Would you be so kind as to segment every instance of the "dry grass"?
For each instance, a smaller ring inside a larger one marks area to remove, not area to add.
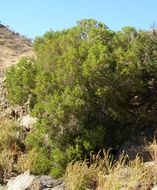
[[[147,146],[147,148],[149,151],[153,161],[157,163],[157,143],[155,139],[154,140],[152,143],[151,142],[149,146]]]
[[[72,190],[80,190],[85,188],[83,187],[88,187],[93,179],[94,177],[95,172],[95,168],[92,168],[92,170],[89,166],[88,168],[86,161],[82,162],[80,162],[70,163],[67,168],[65,181],[67,185],[68,188]]]
[[[14,163],[15,155],[13,151],[9,150],[3,150],[0,154],[0,165],[2,166],[4,173],[4,181],[9,177],[14,169]]]
[[[113,169],[108,175],[99,173],[98,176],[98,184],[97,189],[100,190],[105,189],[107,190],[112,189],[114,190],[123,189],[127,190],[140,189],[140,183],[138,183],[146,178],[147,173],[144,169],[144,166],[139,157],[135,157],[137,158],[133,161],[129,161],[126,165],[125,162],[126,161],[120,161],[120,160],[115,163],[115,165],[113,165]],[[146,183],[143,180],[144,184]],[[122,160],[125,160],[125,156],[124,159]],[[145,187],[142,188],[145,189]]]
[[[21,155],[18,160],[17,164],[18,170],[22,173],[28,170],[31,171],[32,171],[33,164],[36,159],[36,154],[33,148],[31,151],[26,154],[21,154]]]
[[[16,140],[17,128],[17,124],[11,120],[7,118],[1,118],[0,121],[0,132],[1,130],[0,135],[0,151],[2,151],[4,149],[12,149],[15,144]]]
[[[69,190],[85,190],[89,189],[94,190],[149,190],[157,184],[157,145],[156,140],[148,146],[148,148],[152,156],[152,162],[144,163],[141,158],[137,156],[133,161],[128,161],[128,157],[122,154],[118,161],[113,162],[112,158],[109,153],[109,151],[103,151],[103,157],[100,157],[100,155],[92,156],[92,163],[89,163],[87,160],[83,161],[71,162],[68,166],[66,170],[65,177],[65,183]]]
[[[19,147],[16,142],[17,139],[16,138],[17,128],[16,123],[11,120],[7,118],[1,118],[0,121],[0,157],[0,165],[3,169],[4,173],[4,178],[6,179],[15,168],[15,163],[16,157],[20,148]]]

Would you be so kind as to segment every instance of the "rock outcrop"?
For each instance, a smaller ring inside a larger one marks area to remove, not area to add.
[[[33,175],[32,174],[31,176],[29,171],[26,171],[26,172],[20,175],[15,178],[8,181],[6,189],[9,190],[27,190],[25,189],[32,190],[65,190],[65,188],[64,183],[62,179],[56,180],[52,178],[49,176],[45,176],[37,177]]]
[[[19,121],[19,122],[23,127],[27,129],[31,127],[32,123],[35,119],[26,114],[28,114],[28,105],[20,106],[14,106],[10,105],[6,98],[7,94],[5,87],[5,69],[10,66],[18,62],[21,57],[26,56],[26,57],[31,56],[34,54],[31,40],[19,35],[19,34],[12,31],[6,26],[2,24],[0,24],[0,98],[0,118],[7,117],[12,118]]]
[[[39,178],[40,184],[40,188],[43,190],[65,190],[65,188],[63,180],[61,179],[56,180],[52,178],[49,176],[42,176]]]
[[[38,119],[34,118],[27,114],[27,115],[22,116],[20,119],[20,126],[23,127],[24,130],[29,131],[30,131],[30,130],[33,126],[33,124],[35,124],[37,120]]]
[[[0,98],[0,118],[3,117],[7,116],[10,117],[16,117],[16,119],[22,115],[25,111],[25,107],[16,106],[16,107],[11,106],[6,99],[6,91],[4,86],[5,82],[5,69],[10,66],[17,63],[22,57],[30,57],[34,56],[33,48],[31,40],[23,36],[20,36],[19,33],[17,33],[8,28],[10,27],[0,24]]]
[[[29,174],[31,173],[28,171],[25,172],[25,173],[18,176],[14,179],[9,180],[9,182],[7,184],[7,190],[27,190],[25,189],[34,190],[39,190],[40,188],[39,180],[34,176]]]

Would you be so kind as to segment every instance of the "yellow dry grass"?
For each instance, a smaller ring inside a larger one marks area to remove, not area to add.
[[[65,183],[69,190],[85,190],[89,189],[102,190],[149,190],[157,184],[157,145],[156,140],[147,147],[152,155],[152,162],[144,163],[142,159],[137,156],[134,160],[128,161],[127,156],[123,155],[120,156],[119,160],[113,161],[109,151],[104,151],[103,156],[97,155],[92,158],[93,162],[89,163],[87,160],[81,161],[71,162],[67,167],[65,175]]]

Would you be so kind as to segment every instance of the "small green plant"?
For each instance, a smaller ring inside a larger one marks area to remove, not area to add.
[[[34,71],[35,67],[34,64],[33,64],[31,59],[21,58],[21,59],[17,65],[13,65],[7,69],[6,70],[6,85],[5,83],[8,92],[7,95],[8,100],[13,104],[21,104],[21,105],[28,101],[32,93],[32,89],[34,88],[35,70]],[[15,78],[14,79],[14,80],[11,79]]]
[[[34,149],[36,148],[32,149],[25,154],[21,155],[19,158],[17,165],[18,169],[22,172],[27,171],[25,170],[29,170],[31,171],[35,174],[48,174],[48,172],[50,169],[51,163],[49,159],[48,160],[46,153],[46,149],[45,151],[42,147],[42,149]]]
[[[51,163],[49,159],[48,158],[47,154],[47,150],[43,148],[39,149],[37,149],[36,152],[36,156],[32,166],[32,172],[36,174],[43,174],[48,173],[49,170],[51,166]]]

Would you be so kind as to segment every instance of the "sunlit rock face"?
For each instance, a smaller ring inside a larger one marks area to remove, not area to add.
[[[29,171],[26,171],[26,172],[8,181],[7,186],[7,190],[66,190],[64,183],[62,179],[56,179],[58,180],[51,178],[53,177],[47,176],[37,176],[39,177],[32,175],[31,176]]]
[[[21,120],[20,123],[20,124],[24,129],[29,131],[33,126],[33,124],[35,124],[37,120],[37,119],[32,117],[29,115],[24,115],[26,116],[22,116],[20,120]]]
[[[26,171],[26,172],[20,175],[13,179],[9,180],[8,184],[7,185],[7,190],[23,190],[27,189],[32,190],[38,190],[40,189],[39,180],[34,176],[29,174],[31,173],[28,171]]]

